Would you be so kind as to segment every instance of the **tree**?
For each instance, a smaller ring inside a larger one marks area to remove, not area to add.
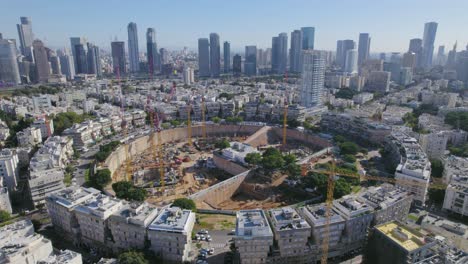
[[[291,163],[286,166],[286,171],[289,177],[294,178],[294,179],[300,176],[301,174],[301,167],[297,164],[295,163]]]
[[[229,148],[230,146],[230,144],[228,140],[226,139],[222,139],[220,140],[215,143],[215,147],[221,149]]]
[[[283,158],[281,154],[277,155],[268,155],[263,157],[262,162],[263,168],[268,171],[272,171],[276,169],[281,168],[283,167],[285,163]]]
[[[144,201],[146,198],[148,194],[146,190],[145,189],[134,186],[134,184],[128,181],[120,181],[112,184],[112,188],[116,194],[117,197],[121,199],[131,200],[138,201]]]
[[[357,161],[356,160],[355,156],[350,154],[347,154],[343,156],[343,160],[349,163],[353,163]]]
[[[294,128],[296,128],[301,125],[301,122],[296,119],[291,119],[287,121],[288,128],[289,127]]]
[[[283,156],[283,158],[285,162],[287,165],[291,164],[295,164],[297,159],[295,155],[293,154],[287,154]]]
[[[443,163],[439,160],[431,160],[431,166],[432,176],[437,178],[441,178],[443,174],[444,168],[444,167]]]
[[[341,135],[335,135],[333,138],[336,143],[342,143],[346,141],[346,138]]]
[[[353,97],[357,92],[354,91],[354,90],[346,88],[342,88],[344,89],[341,89],[335,94],[336,98],[350,99],[354,98]]]
[[[118,256],[118,264],[149,264],[149,261],[145,259],[145,257],[143,253],[134,251],[130,251],[122,253]]]
[[[2,210],[0,210],[0,223],[7,221],[11,218],[11,216],[9,212]]]
[[[178,207],[184,209],[195,211],[197,210],[195,202],[193,200],[186,198],[177,198],[179,199],[175,199],[171,207]]]
[[[262,160],[262,155],[260,153],[255,152],[246,154],[244,160],[245,162],[251,165],[255,165],[253,166],[260,164]]]
[[[334,191],[333,195],[334,199],[338,199],[347,194],[351,193],[351,187],[349,183],[344,179],[340,178],[335,183]]]
[[[452,125],[453,127],[462,129],[466,131],[468,131],[468,113],[466,112],[449,112],[445,117],[445,123]]]
[[[221,120],[222,119],[218,117],[214,117],[211,119],[214,123],[218,124]]]
[[[340,153],[343,155],[350,154],[355,155],[359,151],[359,147],[357,144],[347,141],[349,142],[344,142],[340,144],[339,145],[340,149]]]
[[[103,186],[104,187],[112,181],[110,169],[103,169],[102,170],[98,170],[94,176],[95,177],[91,177],[90,181],[92,186],[97,188],[98,189],[102,190]]]
[[[445,196],[445,190],[437,189],[429,189],[428,193],[429,199],[432,202],[436,204],[442,204],[444,200]]]

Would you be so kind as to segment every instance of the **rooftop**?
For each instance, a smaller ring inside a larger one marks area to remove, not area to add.
[[[145,202],[142,203],[138,202],[126,202],[120,210],[113,214],[113,219],[120,221],[124,221],[128,223],[146,227],[150,224],[157,215],[159,211],[159,209]]]
[[[80,204],[88,200],[92,199],[92,197],[99,195],[100,191],[93,188],[89,188],[79,187],[74,185],[67,188],[51,194],[48,197],[48,199],[54,201],[58,204],[67,208],[71,208]]]
[[[405,250],[409,252],[413,251],[422,247],[426,244],[426,237],[422,234],[400,223],[395,221],[387,223],[377,226],[376,225],[376,229],[382,233],[388,238],[392,240]]]
[[[309,220],[313,227],[317,227],[325,225],[327,221],[326,212],[326,205],[324,204],[321,204],[317,205],[311,205],[305,206],[300,208],[301,211],[308,220]],[[332,208],[330,211],[330,224],[342,223],[346,220],[340,215]]]
[[[290,230],[307,229],[311,226],[298,214],[296,210],[290,207],[285,207],[283,208],[278,208],[269,210],[269,215],[272,220],[272,224],[276,231]]]
[[[241,210],[237,212],[236,221],[236,236],[241,237],[258,237],[273,236],[273,234],[263,210],[257,209],[253,210]]]
[[[88,214],[97,216],[103,219],[107,219],[110,215],[114,213],[121,208],[122,204],[121,200],[114,198],[108,196],[103,194],[99,194],[93,196],[85,201],[81,204],[76,207],[76,211],[84,214]]]
[[[372,208],[367,204],[363,201],[357,199],[357,196],[349,195],[342,197],[341,199],[335,200],[333,202],[334,209],[343,216],[343,217],[348,219],[361,216],[361,215],[370,213],[372,212]]]
[[[149,230],[158,231],[173,232],[178,233],[182,233],[186,234],[189,233],[189,224],[191,220],[194,220],[194,214],[189,210],[184,210],[178,207],[173,207],[169,208],[165,208],[153,221],[148,228]]]
[[[388,184],[382,184],[381,186],[375,187],[371,187],[365,191],[360,194],[360,197],[364,202],[373,207],[377,210],[384,209],[389,207],[395,203],[409,196],[408,192],[402,189],[392,185]]]

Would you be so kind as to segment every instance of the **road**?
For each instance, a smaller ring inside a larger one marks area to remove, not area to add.
[[[209,232],[210,236],[211,234],[212,241],[208,242],[204,241],[200,243],[202,245],[201,248],[209,249],[214,248],[214,255],[208,255],[207,260],[208,264],[216,264],[220,263],[220,264],[224,263],[224,257],[226,253],[230,251],[230,240],[235,236],[227,234],[231,231],[225,230],[214,230]],[[199,250],[196,245],[198,242],[194,240],[192,243],[192,249],[193,247],[192,253],[194,256],[198,256]]]

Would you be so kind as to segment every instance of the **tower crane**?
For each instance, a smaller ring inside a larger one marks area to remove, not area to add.
[[[442,184],[426,184],[418,182],[408,180],[389,178],[376,176],[366,175],[362,176],[358,174],[353,174],[342,171],[336,168],[335,160],[333,157],[331,165],[330,170],[320,170],[310,169],[306,167],[306,172],[313,172],[327,175],[327,183],[326,210],[325,214],[326,218],[325,229],[325,235],[322,243],[322,248],[321,263],[326,264],[328,259],[329,246],[330,236],[330,227],[331,215],[333,203],[333,195],[335,184],[335,176],[341,176],[366,180],[380,181],[385,182],[402,185],[406,185],[421,186],[433,189],[444,189],[447,187]]]

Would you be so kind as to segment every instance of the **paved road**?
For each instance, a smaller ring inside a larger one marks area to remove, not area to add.
[[[220,264],[224,263],[224,257],[226,252],[230,251],[230,241],[233,237],[232,235],[228,235],[229,231],[227,230],[214,230],[209,232],[210,236],[211,234],[212,242],[207,242],[205,241],[201,242],[203,248],[207,249],[214,248],[214,255],[208,255],[207,260],[208,264],[216,264],[220,263]],[[196,257],[199,253],[199,249],[196,246],[197,242],[195,240],[192,247],[194,248],[193,253]]]

